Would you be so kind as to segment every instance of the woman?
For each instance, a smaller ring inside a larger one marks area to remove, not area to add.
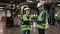
[[[31,28],[32,30],[31,26],[31,22],[32,16],[30,14],[30,8],[27,7],[23,9],[24,13],[22,17],[22,22],[23,20],[21,27],[22,34],[27,34],[25,33],[30,34]]]

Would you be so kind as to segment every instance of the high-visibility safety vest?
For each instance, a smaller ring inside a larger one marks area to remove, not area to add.
[[[55,14],[56,19],[57,18],[60,18],[60,14]]]
[[[21,24],[21,30],[32,30],[31,25],[27,25],[23,24],[22,26]],[[22,16],[23,21],[26,21],[28,20],[27,16],[25,15]],[[32,18],[32,15],[29,15],[29,19],[31,22]],[[23,22],[23,23],[24,23],[25,22]]]
[[[46,15],[45,23],[41,24],[38,24],[37,22],[37,27],[41,29],[47,29],[48,27],[48,17]],[[42,11],[41,12],[38,17],[37,20],[38,18],[38,22],[39,21],[43,20],[42,15],[45,13],[43,12],[47,13],[48,12],[44,10]]]

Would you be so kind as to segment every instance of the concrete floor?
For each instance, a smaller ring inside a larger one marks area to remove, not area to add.
[[[60,34],[60,29],[55,27],[51,25],[50,26],[46,31],[46,34]],[[5,34],[21,34],[20,28],[19,27],[17,28],[6,29]],[[36,31],[31,33],[35,34],[38,34],[38,32],[36,28],[35,27]],[[33,29],[34,29],[34,28],[33,27]]]

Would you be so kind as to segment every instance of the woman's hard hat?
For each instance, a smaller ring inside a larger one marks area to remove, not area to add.
[[[30,8],[24,8],[24,10],[28,10],[29,9],[30,11]]]
[[[24,7],[29,7],[27,5],[23,5],[22,7],[21,5],[21,11],[25,10],[24,9]]]

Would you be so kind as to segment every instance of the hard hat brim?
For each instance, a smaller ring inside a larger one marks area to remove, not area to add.
[[[26,8],[23,10],[30,10],[30,8]]]

